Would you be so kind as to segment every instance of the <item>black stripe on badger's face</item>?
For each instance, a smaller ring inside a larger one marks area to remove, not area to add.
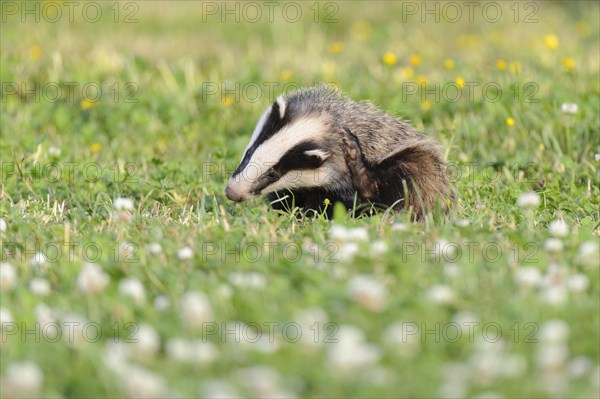
[[[286,152],[280,160],[258,179],[257,183],[252,191],[253,195],[260,195],[263,190],[277,181],[291,171],[296,171],[309,170],[319,168],[327,158],[323,157],[324,152],[316,142],[302,142]]]
[[[278,98],[265,112],[259,121],[244,154],[239,166],[233,174],[235,176],[245,169],[257,148],[289,123],[291,119],[288,114],[285,114],[286,108],[282,98]]]

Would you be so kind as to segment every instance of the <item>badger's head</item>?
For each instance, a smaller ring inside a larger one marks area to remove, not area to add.
[[[255,129],[244,153],[239,166],[228,181],[225,192],[230,200],[240,202],[279,190],[336,186],[340,178],[340,166],[345,165],[339,155],[339,138],[332,131],[334,122],[332,116],[322,109],[318,110],[297,98],[281,96],[263,113]]]

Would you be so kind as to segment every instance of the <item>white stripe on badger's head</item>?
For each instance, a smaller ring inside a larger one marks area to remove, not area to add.
[[[288,107],[284,98],[280,97],[263,115],[244,154],[240,167],[229,180],[226,191],[228,198],[239,201],[245,200],[278,190],[299,188],[324,186],[330,184],[335,175],[333,166],[326,162],[330,155],[324,144],[326,124],[319,118],[315,116],[300,117],[296,120],[292,121],[286,113]]]

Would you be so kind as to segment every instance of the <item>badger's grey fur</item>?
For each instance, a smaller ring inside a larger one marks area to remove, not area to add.
[[[327,87],[315,87],[280,96],[263,114],[257,125],[239,166],[229,180],[226,190],[227,198],[236,201],[242,201],[268,193],[274,207],[291,209],[291,204],[306,209],[323,210],[326,198],[332,203],[340,200],[349,209],[356,203],[360,205],[371,203],[385,207],[393,206],[397,209],[411,209],[417,219],[435,208],[438,202],[445,209],[451,194],[445,159],[437,142],[420,134],[407,123],[383,112],[367,102],[357,103]]]

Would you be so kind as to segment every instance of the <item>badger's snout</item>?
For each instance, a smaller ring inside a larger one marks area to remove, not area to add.
[[[235,184],[232,184],[232,180],[230,179],[225,189],[225,194],[229,200],[231,200],[237,202],[241,202],[245,200],[247,200],[246,199],[241,191],[240,191],[236,188]]]

